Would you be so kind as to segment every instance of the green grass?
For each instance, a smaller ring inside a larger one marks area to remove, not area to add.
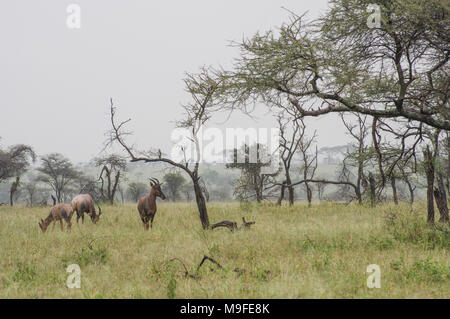
[[[144,232],[135,204],[105,206],[100,222],[95,225],[88,219],[78,225],[73,218],[72,233],[60,232],[59,225],[43,234],[36,223],[48,214],[49,208],[0,207],[0,298],[450,298],[449,234],[426,226],[424,203],[417,203],[412,214],[408,205],[381,205],[374,209],[362,206],[331,203],[316,204],[309,208],[301,202],[292,207],[269,204],[208,203],[211,224],[222,220],[235,220],[240,225],[242,216],[257,223],[248,231],[241,230],[233,233],[226,229],[202,230],[195,204],[160,202],[153,229]],[[66,266],[77,263],[81,268],[81,289],[67,289]],[[368,264],[378,264],[381,269],[381,289],[369,289],[366,285]],[[222,264],[222,270],[207,261],[197,274],[196,269],[205,254]],[[182,264],[173,258],[181,259],[192,276],[186,277]]]

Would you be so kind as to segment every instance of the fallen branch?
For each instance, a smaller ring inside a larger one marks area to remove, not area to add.
[[[245,221],[245,217],[242,217],[242,219],[243,223],[241,227],[238,227],[236,222],[228,221],[226,220],[212,225],[210,229],[214,229],[220,227],[224,227],[228,228],[231,232],[235,232],[233,231],[245,228],[243,229],[249,229],[251,225],[255,224],[255,222],[254,221],[250,222]]]
[[[251,225],[255,224],[255,222],[254,221],[250,222],[246,222],[245,217],[242,217],[243,225],[241,226],[247,229],[249,229]]]
[[[237,224],[236,222],[226,221],[226,220],[212,225],[211,228],[212,229],[214,229],[220,227],[225,227],[229,229],[232,232],[238,229]]]
[[[212,263],[218,266],[218,268],[223,269],[223,268],[217,261],[212,258],[205,255],[204,256],[202,260],[198,266],[196,271],[197,273],[206,260],[208,260]]]

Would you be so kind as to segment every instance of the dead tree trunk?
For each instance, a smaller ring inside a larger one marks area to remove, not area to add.
[[[440,222],[445,223],[449,223],[449,212],[447,202],[446,190],[444,184],[444,180],[442,174],[438,173],[437,182],[438,186],[434,191],[434,195],[435,199],[440,215],[439,223]]]
[[[434,221],[434,182],[435,176],[434,159],[429,147],[427,147],[423,152],[424,158],[425,170],[427,181],[427,222],[433,225]]]

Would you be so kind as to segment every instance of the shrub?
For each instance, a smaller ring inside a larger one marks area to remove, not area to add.
[[[432,260],[428,257],[427,259],[415,262],[409,270],[407,271],[406,276],[409,279],[414,279],[414,280],[438,282],[450,280],[450,266],[444,265]]]

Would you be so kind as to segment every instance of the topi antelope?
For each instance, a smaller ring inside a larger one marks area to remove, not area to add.
[[[67,231],[70,231],[71,227],[71,222],[70,220],[72,216],[73,212],[72,206],[67,203],[61,203],[52,207],[49,215],[45,220],[41,220],[38,224],[44,234],[50,223],[53,221],[53,226],[52,231],[53,231],[56,223],[59,219],[61,227],[61,231],[63,231],[63,218],[67,224]]]
[[[92,198],[89,194],[78,194],[80,195],[75,196],[72,201],[72,208],[77,214],[77,224],[80,217],[82,218],[82,223],[84,223],[84,213],[86,212],[91,218],[91,219],[94,224],[98,222],[99,218],[102,213],[101,209],[98,205],[99,213],[97,216],[96,212],[93,199]]]
[[[151,189],[148,195],[145,196],[140,199],[137,207],[142,221],[144,225],[144,229],[149,230],[149,220],[150,222],[150,227],[152,227],[153,221],[155,215],[157,210],[156,201],[156,197],[159,197],[164,200],[166,198],[161,189],[161,185],[157,178],[151,178],[150,181]]]

